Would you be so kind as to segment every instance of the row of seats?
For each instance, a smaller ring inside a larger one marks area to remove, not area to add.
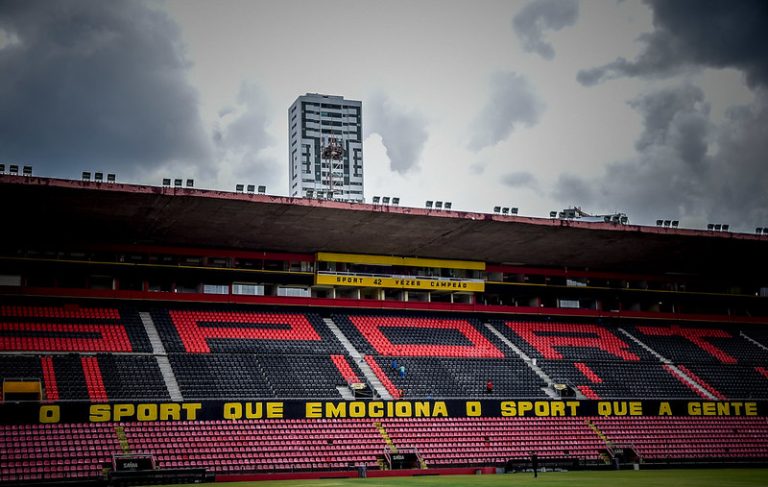
[[[35,318],[58,318],[89,319],[99,319],[120,320],[120,312],[116,309],[112,308],[90,307],[81,307],[77,305],[53,306],[2,305],[0,308],[0,315],[4,317]]]
[[[581,386],[585,385],[595,392],[600,399],[629,398],[662,399],[691,399],[700,397],[663,367],[662,363],[601,361],[594,361],[576,362],[583,365],[579,367],[576,363],[558,360],[540,360],[539,365],[555,383],[564,383],[576,386]],[[584,371],[585,367],[591,372],[590,379]]]
[[[768,349],[762,348],[743,336],[741,330],[732,328],[726,330],[717,325],[679,325],[655,326],[636,325],[628,326],[627,330],[663,356],[675,362],[693,363],[754,364],[765,364],[768,360]]]
[[[513,351],[506,353],[507,347],[494,336],[485,330],[477,320],[427,316],[357,315],[349,315],[333,314],[332,319],[356,348],[363,353],[374,355],[420,357],[485,358],[502,358],[515,356]]]
[[[238,354],[169,354],[169,359],[184,399],[259,398],[277,397],[282,398],[336,398],[340,397],[337,387],[347,385],[348,381],[330,355],[326,355]],[[356,375],[360,377],[361,373],[357,370]]]
[[[659,360],[633,340],[627,333],[671,361],[684,363],[713,362],[719,363],[764,364],[768,359],[768,347],[758,345],[768,334],[758,326],[742,330],[726,329],[718,325],[641,325],[623,324],[619,327],[599,323],[536,322],[491,320],[496,329],[531,356],[546,359],[653,361]],[[284,353],[344,353],[344,349],[317,313],[254,312],[246,307],[218,309],[155,309],[152,315],[166,349],[171,352],[207,353],[212,352],[246,353],[260,351]],[[0,351],[151,352],[151,347],[137,312],[130,308],[97,308],[70,306],[49,307],[12,305],[0,307]],[[361,353],[401,356],[438,356],[500,358],[511,355],[504,345],[475,319],[424,315],[348,315],[334,314],[333,319]]]
[[[631,337],[639,337],[669,357],[668,348],[676,349],[685,366],[721,398],[768,398],[768,377],[759,370],[766,362],[750,363],[765,352],[753,339],[712,325],[628,326],[619,328],[600,323],[492,321],[494,328],[529,356],[538,358],[540,367],[556,382],[569,382],[591,398],[662,397],[688,398],[700,394]],[[341,363],[328,361],[329,356],[348,357],[345,349],[317,313],[253,312],[244,307],[217,308],[157,309],[151,313],[186,398],[237,397],[239,390],[251,397],[339,397],[335,387],[361,375],[352,365],[352,375]],[[495,396],[540,397],[542,383],[509,347],[475,318],[386,314],[334,315],[334,320],[358,350],[380,362],[377,370],[394,394],[403,391],[410,397],[461,397],[482,395],[486,381],[493,381]],[[129,309],[101,308],[4,306],[0,318],[0,338],[4,351],[31,348],[122,350],[151,349],[137,311]],[[43,377],[50,399],[166,399],[168,395],[154,358],[105,354],[98,356],[98,368],[86,359],[56,355],[41,365],[26,356],[0,358],[1,377]],[[256,352],[262,359],[246,363],[240,371],[231,372],[228,365]],[[405,379],[387,366],[392,357],[408,365]],[[277,355],[294,358],[270,367],[265,360]],[[3,367],[3,361],[17,358],[18,366]],[[577,362],[591,368],[592,375],[573,365]],[[731,356],[739,357],[739,363],[721,363]],[[760,327],[747,330],[760,340]],[[317,370],[309,376],[305,370]]]
[[[206,311],[157,309],[151,312],[151,316],[168,352],[209,353],[268,353],[333,354],[346,353],[339,341],[327,327],[319,315],[312,313],[278,313],[256,312],[243,309],[232,308],[226,310]]]
[[[75,307],[77,306],[49,307],[0,306],[0,351],[102,352],[151,352],[151,346],[137,312],[130,309]]]
[[[337,387],[362,380],[364,376],[354,360],[344,355],[251,354],[172,354],[167,355],[185,399],[258,398],[339,398]],[[41,378],[46,398],[52,400],[167,400],[169,395],[155,356],[104,354],[90,355],[68,354],[64,355],[0,355],[0,378]],[[542,390],[547,384],[520,359],[470,359],[368,356],[368,363],[393,395],[412,398],[471,397],[489,396],[486,387],[488,380],[493,383],[492,397],[546,397]],[[662,363],[604,361],[570,362],[559,360],[539,360],[538,365],[554,383],[563,383],[593,392],[588,398],[597,399],[629,398],[682,399],[705,397],[677,370]],[[768,369],[752,366],[704,364],[679,364],[678,368],[717,397],[723,399],[768,399]],[[405,367],[405,375],[401,377],[399,366]]]
[[[538,397],[547,397],[541,389],[547,385],[522,360],[506,359],[463,359],[407,357],[394,358],[384,357],[375,357],[376,362],[397,390],[401,390],[406,398],[475,397],[527,398]],[[488,380],[492,382],[493,386],[492,392],[488,394],[487,387]],[[404,367],[405,373],[402,377],[399,368]]]
[[[370,420],[348,419],[327,423],[318,423],[309,428],[302,428],[302,437],[288,438],[284,431],[291,431],[302,426],[301,420],[279,420],[259,422],[233,421],[229,426],[238,428],[237,435],[218,427],[203,429],[191,428],[187,425],[175,423],[122,423],[132,451],[138,450],[155,455],[159,468],[201,466],[217,473],[247,471],[268,471],[302,469],[297,465],[307,465],[314,469],[349,468],[350,464],[366,463],[370,468],[376,466],[376,455],[382,452],[386,444]]]
[[[386,420],[382,422],[397,447],[417,448],[429,466],[452,466],[482,463],[499,465],[510,459],[529,458],[531,451],[542,457],[570,457],[582,460],[596,460],[600,449],[604,447],[602,440],[587,426],[583,418],[562,418],[537,421],[512,421],[496,422],[478,418],[463,418],[451,420],[432,420],[427,427],[419,420],[392,421]],[[553,430],[550,425],[560,426],[559,431]]]
[[[123,453],[113,424],[97,424],[0,425],[0,436],[3,440],[0,444],[0,482],[11,482],[41,480],[86,479],[93,479],[101,477],[104,464],[111,464],[113,454]],[[75,430],[79,438],[73,438]]]
[[[768,461],[768,421],[758,417],[634,417],[548,418],[526,417],[522,418],[422,418],[235,421],[161,422],[94,424],[0,425],[0,481],[51,480],[70,478],[99,478],[105,463],[110,463],[113,454],[123,453],[119,438],[119,429],[124,432],[129,453],[153,454],[159,468],[184,468],[201,467],[216,473],[286,471],[308,469],[339,469],[361,464],[376,468],[378,459],[388,445],[385,436],[400,450],[417,449],[429,467],[483,465],[503,465],[508,459],[527,459],[533,451],[542,458],[568,458],[585,462],[600,462],[600,451],[611,445],[630,445],[645,462],[691,459],[743,458]]]
[[[760,328],[754,327],[745,331],[731,328],[725,330],[722,325],[703,325],[699,324],[677,325],[635,325],[623,323],[615,327],[599,323],[572,323],[551,321],[537,322],[492,320],[492,324],[506,337],[530,356],[549,360],[608,360],[631,361],[658,361],[657,357],[643,347],[648,346],[653,352],[674,362],[690,363],[763,364],[768,360],[767,334],[763,335]]]
[[[170,398],[154,355],[122,355],[101,353],[94,355],[71,354],[61,355],[0,355],[0,379],[9,378],[39,378],[47,400],[164,400]]]
[[[640,361],[658,361],[651,354],[616,330],[596,323],[567,323],[550,321],[540,322],[493,320],[493,326],[529,356],[539,358],[553,360],[607,360],[635,362]]]
[[[267,354],[261,355],[229,354],[169,354],[168,357],[184,399],[267,398],[303,398],[307,397],[340,398],[337,386],[348,384],[348,380],[329,355],[289,355]],[[128,355],[106,354],[88,355],[69,354],[65,355],[0,355],[0,378],[40,378],[46,398],[52,400],[143,400],[158,401],[170,399],[169,394],[155,357],[150,355]],[[363,376],[352,361],[348,361],[346,373],[353,372],[356,377]],[[46,363],[50,364],[48,372],[44,370]]]
[[[643,417],[630,420],[623,418],[593,418],[594,423],[614,444],[631,444],[645,461],[653,459],[720,458],[743,458],[764,459],[768,454],[768,421],[764,418],[720,418],[698,419],[687,417]]]
[[[156,360],[154,356],[143,355],[135,356],[107,354],[97,356],[106,393],[111,400],[153,400],[160,401],[170,399],[169,394]]]

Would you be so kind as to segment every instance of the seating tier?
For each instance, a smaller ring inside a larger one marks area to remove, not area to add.
[[[375,357],[376,362],[397,390],[402,390],[406,398],[420,398],[477,397],[500,398],[541,398],[548,397],[542,390],[547,384],[519,359],[471,359],[407,357]],[[486,386],[489,379],[493,384],[493,391],[489,395]],[[405,367],[405,374],[402,378],[400,372],[393,365]]]
[[[0,425],[0,481],[95,479],[101,477],[103,464],[124,451],[118,438],[120,428],[125,433],[127,452],[153,454],[159,468],[204,468],[215,473],[273,472],[347,469],[360,464],[377,469],[377,458],[388,446],[377,425],[378,420],[395,447],[401,450],[417,449],[429,467],[488,465],[502,466],[509,459],[526,459],[534,451],[541,459],[554,458],[600,463],[600,451],[606,448],[606,441],[616,445],[632,445],[645,462],[692,461],[735,459],[758,461],[768,460],[768,421],[759,417],[621,417],[559,418],[516,417],[512,418],[425,418],[288,420],[107,423],[87,424]]]
[[[587,386],[596,393],[595,399],[634,398],[659,399],[683,399],[700,398],[691,389],[683,384],[660,363],[645,362],[594,361],[582,362],[544,360],[539,362],[542,369],[557,383],[564,383],[578,387]]]

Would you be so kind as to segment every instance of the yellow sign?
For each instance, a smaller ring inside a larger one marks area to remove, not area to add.
[[[477,417],[619,417],[664,416],[688,417],[709,416],[768,417],[768,401],[692,401],[680,400],[660,401],[654,400],[614,401],[492,400],[460,400],[322,401],[203,401],[191,403],[121,403],[93,404],[73,401],[41,405],[36,409],[20,402],[0,402],[0,416],[6,424],[33,424],[123,422],[161,422],[226,420],[239,421],[278,419],[331,418],[402,418]]]
[[[20,380],[6,379],[3,383],[3,394],[4,396],[10,393],[40,393],[41,389],[40,380]]]
[[[350,275],[316,274],[315,284],[322,285],[388,288],[417,289],[437,291],[450,291],[483,292],[485,283],[481,281],[455,280],[445,280],[414,277],[375,277]]]
[[[372,418],[413,417],[448,417],[447,402],[441,401],[432,402],[428,401],[353,401],[351,402],[306,402],[305,407],[305,418],[359,418],[368,417]]]
[[[421,267],[455,269],[480,270],[481,271],[485,270],[485,262],[470,261],[443,259],[438,259],[407,257],[355,254],[334,253],[326,252],[317,252],[317,262],[334,262],[386,266]]]

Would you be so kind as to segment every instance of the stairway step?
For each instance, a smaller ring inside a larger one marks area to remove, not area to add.
[[[152,346],[156,361],[164,381],[171,400],[178,402],[184,401],[184,399],[172,368],[169,361],[161,339],[152,319],[148,312],[140,312],[139,315],[145,330]]]
[[[339,340],[361,370],[367,381],[380,397],[388,400],[393,399],[391,395],[386,389],[370,367],[362,358],[362,355],[347,338],[334,322],[329,318],[323,318],[326,325]]]

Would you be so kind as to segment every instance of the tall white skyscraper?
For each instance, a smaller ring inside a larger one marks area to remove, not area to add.
[[[299,96],[289,109],[289,195],[293,197],[310,197],[363,202],[363,165],[361,101],[346,100],[340,96],[335,96],[309,93],[303,96]]]

